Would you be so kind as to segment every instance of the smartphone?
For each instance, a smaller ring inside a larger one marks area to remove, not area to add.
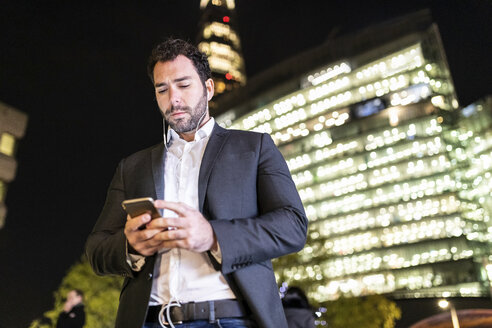
[[[162,216],[159,211],[154,205],[154,200],[149,197],[147,198],[142,198],[132,199],[126,200],[122,202],[122,207],[132,218],[146,213],[150,214],[152,219],[157,218]]]

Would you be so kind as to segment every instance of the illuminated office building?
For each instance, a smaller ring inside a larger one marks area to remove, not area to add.
[[[472,203],[473,211],[477,211],[481,215],[491,215],[492,211],[492,118],[492,97],[488,96],[464,108],[459,113],[459,123],[457,128],[450,133],[454,143],[460,145],[457,148],[457,156],[463,161],[468,161],[467,166],[458,171],[458,175],[460,186],[460,197]],[[491,266],[488,267],[489,280],[492,281]],[[488,235],[487,240],[492,240],[492,236]]]
[[[198,44],[198,48],[208,56],[210,66],[215,84],[215,95],[218,96],[235,88],[246,83],[246,78],[239,35],[237,33],[237,21],[235,13],[235,0],[201,0],[200,6],[202,11],[202,17],[199,25]]]
[[[15,157],[15,155],[17,140],[23,138],[27,122],[27,115],[1,102],[0,103],[0,229],[4,226],[7,210],[4,202],[6,196],[8,184],[14,180],[16,174],[17,164]]]
[[[224,127],[269,132],[284,155],[305,206],[310,223],[306,247],[296,255],[279,259],[276,265],[278,281],[305,287],[310,298],[318,302],[333,300],[341,296],[360,296],[374,294],[385,294],[397,299],[429,297],[477,297],[489,295],[492,273],[490,259],[491,168],[492,164],[491,103],[489,98],[461,111],[457,100],[437,28],[426,11],[366,29],[355,35],[342,36],[287,62],[258,78],[258,84],[251,81],[246,88],[218,105],[228,109],[216,118]],[[489,119],[476,119],[477,113]],[[474,113],[465,119],[463,113]]]

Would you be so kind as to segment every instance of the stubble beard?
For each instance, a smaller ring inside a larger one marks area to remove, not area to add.
[[[205,89],[204,92],[199,102],[193,109],[188,106],[171,106],[170,110],[169,110],[164,113],[165,119],[169,125],[175,132],[180,133],[186,133],[194,130],[199,128],[200,121],[204,119],[207,108],[207,94]],[[184,117],[176,119],[175,120],[171,119],[171,114],[175,111],[180,111],[188,113],[190,117]]]

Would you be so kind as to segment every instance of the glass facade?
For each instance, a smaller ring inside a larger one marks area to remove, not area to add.
[[[3,203],[5,201],[5,197],[7,192],[7,185],[4,181],[0,180],[0,203]]]
[[[9,133],[5,132],[0,135],[0,153],[2,153],[8,156],[13,156],[14,152],[15,143],[15,139],[14,136]]]
[[[230,111],[216,118],[224,127],[270,133],[286,160],[310,220],[307,244],[301,252],[277,260],[275,264],[278,282],[304,287],[311,299],[320,302],[336,299],[342,295],[355,296],[374,294],[389,294],[396,298],[455,296],[483,296],[489,294],[492,271],[489,242],[492,236],[490,224],[492,179],[491,175],[492,151],[491,108],[489,100],[460,109],[456,100],[452,82],[436,31],[431,29],[424,33],[419,41],[408,44],[398,41],[402,46],[396,51],[384,52],[385,46],[378,50],[381,55],[377,58],[358,54],[307,73],[299,80],[299,89],[243,115]]]

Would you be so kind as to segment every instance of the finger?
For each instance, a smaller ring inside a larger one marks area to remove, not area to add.
[[[151,217],[149,214],[144,214],[139,216],[132,218],[129,216],[127,216],[127,222],[124,229],[128,229],[130,231],[136,231],[150,221]]]
[[[187,226],[187,220],[183,220],[183,218],[180,218],[172,217],[170,218],[163,218],[155,219],[150,222],[146,225],[147,229],[154,229],[167,230],[171,228],[186,228]]]
[[[142,247],[141,245],[147,241],[151,239],[157,234],[163,230],[161,229],[145,229],[141,230],[137,228],[137,230],[133,230],[125,228],[124,232],[127,239],[130,244],[135,250],[139,251]]]
[[[161,241],[159,242],[164,242],[180,240],[185,239],[188,237],[188,233],[186,230],[180,229],[176,229],[172,230],[169,230],[158,233],[154,238],[155,239]]]
[[[152,255],[155,251],[159,249],[162,242],[161,240],[155,238],[155,235],[161,231],[156,231],[156,233],[151,236],[151,234],[145,230],[138,234],[141,236],[137,238],[132,245],[133,248],[139,253],[143,255]],[[131,244],[130,240],[129,241]]]
[[[140,243],[148,241],[155,237],[155,236],[161,232],[162,232],[162,229],[145,229],[143,230],[138,230],[136,233],[136,238],[137,242],[141,242]]]
[[[169,228],[170,224],[169,218],[162,217],[160,218],[154,219],[150,221],[150,222],[146,224],[146,227],[152,229],[157,229],[166,230]]]
[[[136,251],[140,254],[144,256],[150,256],[154,254],[161,248],[157,246],[155,246],[146,245],[141,247]]]
[[[178,238],[180,239],[175,239],[161,242],[161,247],[166,248],[177,248],[184,249],[192,251],[197,251],[196,247],[196,243],[194,243],[188,238]]]
[[[172,210],[180,216],[184,216],[186,212],[191,209],[190,207],[183,203],[179,202],[171,202],[160,200],[158,200],[154,202],[157,204],[155,205],[159,207],[159,208]]]

